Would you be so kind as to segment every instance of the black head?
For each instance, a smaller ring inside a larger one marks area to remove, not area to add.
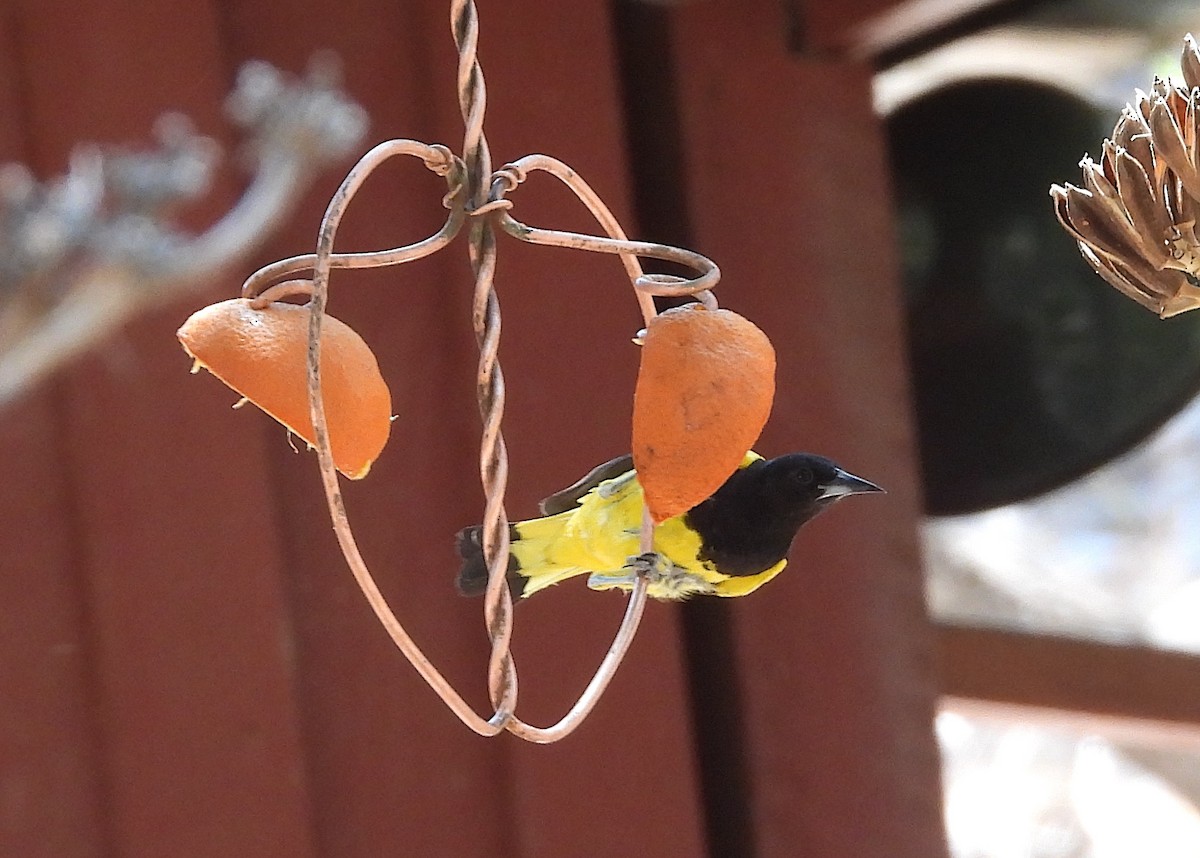
[[[814,514],[842,498],[853,494],[881,492],[881,488],[873,483],[849,473],[828,458],[806,453],[793,453],[762,462],[759,479],[764,487],[768,487],[769,494],[788,506],[797,509],[810,509]]]
[[[711,498],[689,511],[687,520],[702,538],[702,558],[713,562],[728,575],[753,575],[771,567],[787,554],[791,542],[802,525],[841,498],[854,494],[883,491],[873,483],[850,474],[828,459],[810,454],[798,453],[756,462],[734,473]]]

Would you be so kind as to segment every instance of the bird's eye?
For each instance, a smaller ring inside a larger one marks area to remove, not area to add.
[[[814,478],[813,471],[809,468],[805,467],[798,470],[795,475],[798,482],[804,485],[808,485],[812,483]]]

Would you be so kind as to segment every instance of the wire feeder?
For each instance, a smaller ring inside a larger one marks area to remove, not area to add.
[[[494,172],[483,126],[487,91],[477,55],[479,25],[474,0],[451,0],[450,27],[459,56],[457,90],[465,131],[461,159],[443,146],[402,139],[381,143],[362,156],[332,197],[321,223],[316,251],[267,265],[248,278],[241,293],[258,306],[295,294],[311,294],[306,379],[318,462],[331,519],[341,550],[358,585],[393,642],[448,707],[469,729],[490,737],[506,730],[533,743],[553,743],[572,733],[594,708],[631,644],[644,610],[649,582],[639,575],[612,643],[578,700],[558,722],[545,728],[528,725],[516,716],[517,672],[511,653],[513,604],[506,577],[510,546],[504,501],[509,463],[501,427],[505,401],[504,379],[498,358],[502,316],[494,282],[497,230],[522,241],[618,255],[630,279],[646,324],[655,316],[653,296],[693,296],[713,309],[717,303],[711,291],[721,277],[717,265],[698,253],[666,245],[629,240],[608,207],[571,167],[546,155],[528,155]],[[476,383],[482,425],[479,466],[484,494],[483,543],[489,578],[484,601],[485,626],[492,645],[486,680],[494,712],[486,718],[478,714],[456,691],[410,637],[379,590],[357,546],[345,508],[330,447],[320,373],[321,331],[332,269],[395,266],[435,253],[451,242],[469,221],[469,256],[475,278],[472,322],[480,354]],[[333,246],[338,225],[355,193],[379,164],[400,154],[420,158],[426,167],[447,180],[448,189],[442,203],[450,212],[438,233],[412,244],[382,251],[336,253]],[[606,235],[596,236],[532,227],[511,218],[512,201],[507,198],[533,171],[543,171],[564,183],[588,209]],[[700,273],[693,279],[644,273],[638,257],[670,260]],[[643,511],[640,552],[652,552],[653,525],[648,513]],[[311,270],[311,282],[294,276]]]

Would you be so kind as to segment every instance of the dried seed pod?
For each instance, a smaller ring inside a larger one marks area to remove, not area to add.
[[[775,353],[765,333],[740,315],[724,309],[711,310],[694,303],[656,315],[646,329],[634,400],[631,451],[651,516],[657,523],[682,513],[709,497],[733,472],[756,441],[770,413],[774,392]]]
[[[237,298],[208,306],[193,314],[176,333],[186,352],[201,366],[313,446],[314,436],[307,391],[306,366],[310,311],[308,307],[276,302],[261,309],[253,308],[249,299]],[[387,441],[391,422],[391,397],[372,352],[359,335],[341,321],[326,315],[322,326],[321,353],[322,387],[334,464],[341,473],[355,480],[365,476]]]
[[[1075,240],[1085,260],[1112,286],[1164,318],[1200,307],[1200,217],[1200,49],[1190,34],[1185,40],[1181,60],[1184,82],[1156,78],[1149,93],[1137,90],[1134,101],[1123,110],[1110,139],[1104,142],[1099,163],[1085,156],[1081,163],[1084,184],[1052,185],[1050,192],[1058,219]]]

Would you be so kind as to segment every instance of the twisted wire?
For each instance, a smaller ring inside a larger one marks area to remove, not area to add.
[[[509,528],[504,502],[508,473],[508,458],[501,427],[505,401],[504,377],[498,359],[501,325],[500,304],[494,285],[496,250],[494,227],[489,217],[475,217],[469,234],[469,257],[475,277],[473,308],[473,326],[480,353],[477,377],[477,398],[483,423],[480,451],[480,475],[486,501],[482,527],[484,556],[489,572],[484,608],[485,620],[492,647],[488,669],[488,689],[498,715],[512,715],[516,697],[516,670],[510,653],[513,605],[506,578],[509,555]],[[452,0],[450,12],[452,33],[459,56],[457,83],[458,98],[465,129],[462,156],[466,167],[469,207],[475,209],[486,204],[490,185],[491,159],[483,127],[486,104],[486,86],[477,55],[479,24],[474,0]]]

